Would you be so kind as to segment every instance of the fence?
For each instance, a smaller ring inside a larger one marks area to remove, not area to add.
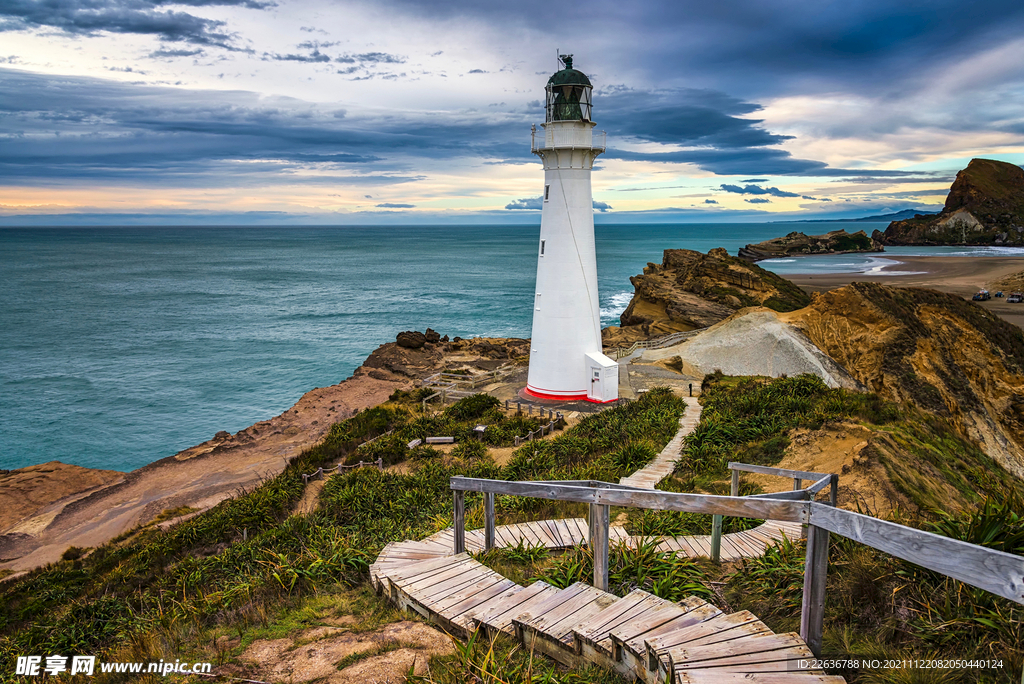
[[[829,540],[831,532],[1024,605],[1024,558],[808,500],[834,480],[831,474],[827,482],[818,479],[808,488],[787,492],[741,497],[649,490],[595,481],[552,481],[514,482],[452,476],[450,484],[454,497],[454,552],[465,552],[465,491],[483,493],[485,512],[485,548],[494,548],[495,522],[494,496],[498,494],[587,503],[590,507],[590,544],[594,557],[594,587],[608,590],[609,506],[619,506],[799,522],[808,525],[800,635],[817,657],[821,655]],[[784,470],[795,479],[809,479],[818,474]],[[738,479],[739,468],[731,468]]]
[[[352,469],[368,466],[376,466],[379,470],[383,470],[383,463],[381,457],[375,461],[365,462],[361,460],[358,464],[348,465],[340,465],[330,468],[326,468],[321,467],[312,473],[302,474],[304,484],[308,484],[309,479],[316,477],[320,479],[324,479],[324,473],[331,472],[339,470]]]
[[[638,341],[626,349],[618,349],[612,350],[610,356],[617,360],[623,358],[628,357],[636,351],[642,349],[655,349],[667,347],[694,336],[707,328],[701,328],[696,330],[673,333],[655,339]]]
[[[553,420],[546,425],[542,425],[535,431],[528,432],[525,437],[516,436],[514,439],[514,445],[517,447],[526,442],[532,441],[538,436],[542,438],[546,433],[549,434],[555,429],[556,423],[563,419],[562,415],[557,413],[557,420]]]

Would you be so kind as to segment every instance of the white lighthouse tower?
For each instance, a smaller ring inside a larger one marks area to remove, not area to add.
[[[615,401],[618,396],[618,364],[602,353],[591,181],[594,160],[605,148],[603,139],[594,140],[592,116],[592,86],[586,75],[573,68],[571,55],[560,56],[565,68],[552,75],[546,86],[546,119],[541,132],[534,127],[532,149],[544,162],[545,176],[527,393],[538,398],[564,400]]]

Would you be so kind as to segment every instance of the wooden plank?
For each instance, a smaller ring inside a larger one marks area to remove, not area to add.
[[[734,517],[747,517],[805,522],[808,516],[809,502],[746,498],[738,498],[716,495],[668,492],[657,490],[602,489],[544,483],[514,482],[455,476],[450,479],[450,487],[457,491],[493,492],[501,494],[606,505],[727,515]]]
[[[451,556],[428,560],[421,561],[417,563],[410,564],[397,569],[389,575],[389,579],[393,581],[411,578],[417,575],[433,571],[447,567],[454,563],[464,563],[469,560],[468,554],[467,555]]]
[[[515,582],[499,575],[489,577],[486,583],[482,581],[470,589],[464,589],[450,598],[439,601],[435,604],[437,610],[452,618],[456,617],[498,596],[503,595],[510,589],[519,586]]]
[[[676,684],[846,684],[844,677],[814,674],[806,672],[778,673],[759,673],[755,675],[739,672],[728,672],[701,670],[689,670],[677,672]]]
[[[574,628],[578,638],[591,644],[606,655],[612,656],[614,651],[611,639],[611,632],[621,625],[628,623],[669,603],[665,600],[638,589],[613,604],[602,612],[592,617],[584,624]]]
[[[1024,558],[931,533],[818,503],[811,503],[811,524],[841,535],[921,566],[1019,603],[1024,603]]]
[[[532,523],[533,529],[540,539],[544,548],[553,548],[558,545],[557,540],[552,536],[551,531],[544,520]]]
[[[593,556],[593,586],[602,591],[607,591],[609,583],[609,543],[610,507],[606,505],[592,504],[590,508],[591,512],[592,530],[593,538],[590,542]]]
[[[489,551],[495,548],[495,525],[496,521],[495,506],[495,497],[494,493],[488,492],[484,494],[485,519],[484,550]]]
[[[701,646],[683,646],[669,651],[669,656],[674,666],[681,665],[697,668],[718,666],[724,660],[746,655],[752,656],[751,661],[769,661],[779,659],[774,655],[775,651],[796,647],[807,647],[796,633],[768,634],[749,636],[718,643]]]
[[[718,634],[724,641],[734,636],[726,633],[733,629],[751,623],[760,623],[759,619],[748,611],[741,611],[726,615],[720,613],[702,622],[683,625],[676,629],[663,631],[659,634],[647,635],[644,639],[644,648],[648,656],[648,669],[657,670],[660,656],[675,648]]]
[[[821,655],[826,589],[827,571],[829,551],[829,531],[813,525],[809,529],[806,552],[804,581],[800,628],[800,633],[807,645],[816,656]]]
[[[809,486],[804,490],[812,495],[817,493],[831,484],[833,477],[837,477],[837,475],[826,475]]]
[[[493,608],[479,614],[476,621],[495,631],[500,631],[511,634],[513,632],[512,625],[512,620],[530,612],[537,606],[546,602],[548,598],[558,593],[558,589],[539,580],[528,587],[514,598],[506,603]]]
[[[550,611],[529,620],[521,620],[525,626],[527,624],[532,628],[567,645],[572,643],[573,634],[572,628],[598,614],[619,600],[613,595],[586,585],[585,589],[569,600]]]
[[[415,594],[425,598],[440,591],[447,591],[470,581],[477,576],[473,565],[467,564],[449,568],[433,574],[418,576],[408,580],[392,581],[395,585],[408,593]]]
[[[687,642],[686,647],[695,647],[709,645],[736,640],[740,640],[752,636],[773,634],[772,630],[760,620],[755,620],[750,622],[744,623],[720,632]]]
[[[797,478],[816,481],[823,477],[830,477],[830,474],[805,471],[793,470],[766,466],[747,464],[736,462],[729,462],[727,468],[730,470],[772,475],[789,478]]]
[[[732,670],[749,671],[781,671],[800,670],[799,661],[804,660],[811,660],[815,657],[805,645],[800,645],[759,653],[751,653],[702,661],[698,663],[681,662],[677,667],[684,670],[728,668]]]
[[[760,543],[750,538],[746,532],[741,532],[730,535],[730,539],[740,548],[745,557],[754,557],[763,555],[765,547],[764,543]]]
[[[454,535],[454,540],[453,549],[456,554],[465,552],[465,493],[456,489],[453,493],[454,501],[453,523]]]
[[[737,537],[730,535],[728,535],[722,538],[722,544],[728,556],[728,560],[736,560],[748,556],[749,552],[744,549],[737,541]]]

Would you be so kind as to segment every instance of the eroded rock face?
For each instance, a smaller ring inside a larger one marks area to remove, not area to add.
[[[739,250],[738,257],[751,261],[797,255],[828,254],[838,254],[856,252],[882,252],[884,248],[881,242],[869,236],[862,230],[851,234],[842,229],[821,235],[807,235],[801,232],[792,232],[782,237],[755,244],[749,244]]]
[[[664,251],[662,264],[649,263],[642,274],[630,278],[636,292],[620,319],[622,327],[608,329],[603,333],[605,346],[627,345],[634,341],[709,326],[724,320],[741,308],[752,306],[767,306],[778,311],[790,311],[806,305],[811,300],[800,288],[786,280],[747,261],[730,255],[721,247],[704,254],[693,250],[672,249]]]
[[[936,245],[957,244],[980,245],[1024,245],[1024,169],[1016,165],[994,160],[973,159],[967,167],[958,173],[947,197],[943,211],[938,215],[918,215],[913,218],[891,223],[884,232],[875,231],[874,238],[887,245]]]
[[[1011,472],[1024,477],[1024,331],[955,295],[917,288],[901,288],[872,283],[854,283],[848,286],[816,295],[810,307],[786,316],[792,322],[798,322],[812,341],[851,373],[857,380],[887,399],[911,404],[949,418],[963,435],[981,444],[986,453]]]

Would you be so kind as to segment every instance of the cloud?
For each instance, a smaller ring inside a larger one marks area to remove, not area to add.
[[[605,212],[614,208],[608,203],[594,200],[593,203],[593,208],[600,212]]]
[[[341,63],[378,64],[384,63],[391,64],[400,64],[406,62],[406,58],[399,56],[381,52],[367,52],[369,53],[351,54],[346,54],[336,57],[334,61]]]
[[[745,179],[740,182],[747,183],[756,183],[767,182],[768,179],[764,178],[752,178],[748,179]]]
[[[794,193],[780,190],[776,187],[770,187],[766,188],[751,184],[750,185],[742,186],[727,184],[723,184],[719,188],[726,192],[744,195],[768,195],[781,198],[800,197],[799,193]]]
[[[709,199],[705,199],[704,202],[706,204],[713,204],[715,205],[720,204],[715,200]]]
[[[186,0],[182,3],[170,0],[8,0],[0,4],[0,30],[19,30],[41,28],[54,29],[70,35],[89,35],[103,33],[152,35],[169,42],[182,42],[236,49],[233,45],[234,36],[226,30],[226,22],[197,16],[178,10],[163,10],[163,6],[220,7],[241,7],[261,10],[277,6],[272,2],[257,0]]]
[[[771,200],[764,198],[755,198],[751,199],[747,199],[743,201],[753,204],[764,204],[771,203]]]
[[[507,210],[538,210],[542,209],[543,203],[543,196],[539,196],[535,198],[526,198],[515,200],[507,204],[504,208]]]
[[[314,184],[337,179],[339,183],[378,185],[392,178],[396,184],[422,177],[407,170],[422,167],[424,158],[434,164],[457,158],[487,159],[511,154],[530,158],[529,146],[511,145],[523,131],[506,116],[460,117],[458,113],[423,116],[385,117],[347,113],[335,103],[321,105],[292,98],[262,97],[257,93],[148,86],[87,77],[53,76],[0,68],[0,135],[5,151],[0,157],[0,176],[6,183],[55,185],[78,182],[98,183],[107,180],[159,185],[171,178],[177,185],[248,183],[261,176],[271,182]]]
[[[156,59],[165,58],[187,57],[200,56],[205,54],[203,49],[197,48],[192,49],[182,48],[175,49],[171,48],[161,48],[150,53],[149,56]]]
[[[381,203],[374,206],[379,208],[402,209],[415,208],[416,205],[411,204],[395,203]]]

